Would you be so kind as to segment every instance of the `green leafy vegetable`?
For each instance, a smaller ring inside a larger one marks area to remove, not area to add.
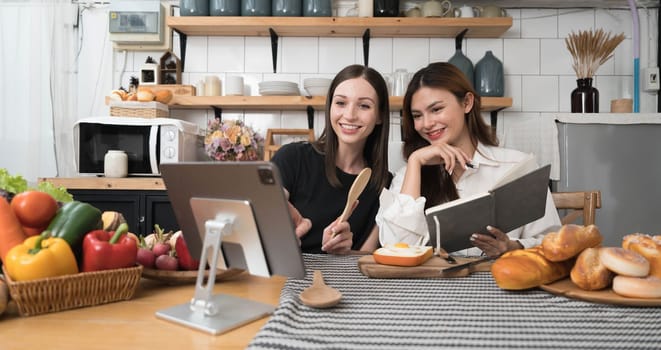
[[[3,168],[0,168],[0,189],[12,193],[16,194],[24,191],[28,188],[26,180],[20,175],[13,176],[9,174],[7,170]]]
[[[29,188],[26,180],[20,175],[11,176],[7,170],[8,169],[0,168],[0,193],[5,192],[4,196],[10,201],[13,195],[26,191],[29,189],[33,189],[50,194],[57,202],[65,203],[73,201],[73,196],[69,193],[65,187],[57,187],[50,182],[45,181],[38,183],[36,188]]]
[[[38,183],[37,190],[43,192],[50,194],[57,202],[65,203],[73,201],[73,196],[69,193],[65,187],[57,187],[50,182],[45,181]]]

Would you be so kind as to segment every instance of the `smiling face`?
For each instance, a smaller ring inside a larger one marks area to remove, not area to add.
[[[332,101],[330,109],[330,120],[332,128],[337,136],[338,144],[340,149],[347,147],[352,148],[358,148],[362,150],[368,137],[372,132],[377,124],[381,124],[378,113],[378,98],[375,89],[371,86],[369,82],[362,78],[352,78],[344,81],[337,86],[332,97]]]
[[[411,114],[413,118],[413,124],[414,128],[420,135],[424,139],[432,144],[442,142],[459,147],[471,144],[469,133],[466,123],[466,119],[465,114],[471,110],[473,103],[473,98],[472,94],[468,93],[463,101],[458,100],[457,97],[447,90],[427,87],[421,87],[412,95],[411,104]]]

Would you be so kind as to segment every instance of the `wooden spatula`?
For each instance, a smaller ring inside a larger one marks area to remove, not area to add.
[[[340,216],[340,222],[345,221],[349,218],[354,204],[368,183],[371,176],[371,168],[364,168],[357,176],[352,185],[348,193],[347,199],[344,210]]]

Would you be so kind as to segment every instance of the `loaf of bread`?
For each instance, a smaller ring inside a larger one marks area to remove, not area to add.
[[[400,266],[417,266],[427,261],[434,254],[431,246],[410,246],[406,243],[395,243],[397,244],[387,245],[380,248],[373,252],[374,261],[380,264]]]
[[[600,290],[610,286],[615,275],[615,274],[606,267],[601,261],[600,256],[601,248],[587,248],[580,253],[570,273],[570,277],[573,283],[583,290]]]
[[[491,268],[491,272],[498,286],[503,289],[512,290],[519,290],[533,288],[545,284],[551,283],[568,276],[574,262],[573,259],[559,262],[553,262],[549,260],[542,255],[540,246],[529,248],[510,251],[504,254],[493,263]]]
[[[558,231],[549,233],[543,238],[541,246],[543,255],[550,261],[557,262],[570,259],[581,253],[584,249],[598,246],[602,243],[603,238],[599,230],[595,225],[584,226],[580,225],[568,224],[562,226]]]
[[[634,251],[641,255],[649,261],[650,267],[649,275],[661,278],[661,240],[655,240],[655,238],[649,235],[640,233],[633,233],[623,237],[622,248]]]

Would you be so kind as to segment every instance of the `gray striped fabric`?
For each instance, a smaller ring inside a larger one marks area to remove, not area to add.
[[[450,279],[370,279],[361,274],[357,266],[358,256],[341,256],[304,254],[307,271],[306,280],[289,279],[282,290],[280,304],[272,316],[249,345],[249,349],[381,349],[497,348],[506,349],[661,349],[661,307],[626,307],[592,303],[568,299],[539,290],[512,292],[499,289],[489,273],[475,273],[469,277]],[[298,298],[299,293],[311,284],[312,272],[316,269],[322,270],[326,283],[342,291],[343,299],[337,306],[327,309],[314,309],[302,305]]]

